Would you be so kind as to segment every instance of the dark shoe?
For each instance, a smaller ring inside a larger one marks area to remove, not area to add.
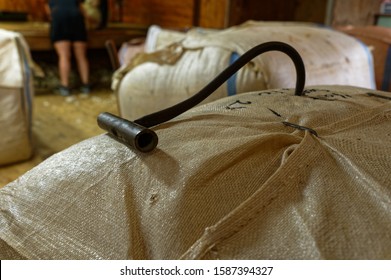
[[[85,84],[80,87],[80,92],[83,94],[89,94],[91,92],[91,88],[89,84]]]
[[[69,96],[71,93],[70,88],[65,86],[59,85],[56,91],[56,92],[62,96]]]

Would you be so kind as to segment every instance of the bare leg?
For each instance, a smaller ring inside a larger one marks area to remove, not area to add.
[[[54,47],[56,51],[59,58],[58,64],[59,70],[60,82],[62,86],[69,87],[69,79],[71,67],[71,42],[67,41],[59,41],[54,43]]]
[[[87,57],[87,44],[84,42],[74,42],[73,44],[73,48],[78,68],[79,73],[81,80],[84,85],[88,85],[89,83],[89,65]]]

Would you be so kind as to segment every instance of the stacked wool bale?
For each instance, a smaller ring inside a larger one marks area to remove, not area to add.
[[[131,119],[171,106],[197,92],[242,54],[256,45],[270,41],[281,41],[289,44],[295,48],[303,58],[307,72],[306,85],[328,84],[351,85],[370,88],[374,88],[374,82],[372,56],[368,48],[350,36],[333,30],[312,24],[296,23],[262,22],[249,21],[241,25],[219,31],[208,30],[204,32],[195,28],[184,34],[174,33],[175,42],[168,44],[168,30],[162,33],[163,39],[155,39],[156,43],[152,44],[157,51],[137,55],[131,61],[116,72],[114,76],[113,89],[118,93],[119,107],[122,116]],[[212,97],[208,98],[205,102],[247,91],[277,88],[289,88],[294,86],[295,74],[294,66],[286,55],[278,52],[269,52],[259,56],[246,66],[230,79],[228,83],[220,87]]]
[[[0,30],[0,126],[1,135],[0,140],[0,165],[7,164],[26,159],[30,157],[32,153],[31,127],[32,117],[32,101],[34,93],[33,84],[33,80],[30,68],[31,59],[28,47],[22,36],[17,33],[4,30]]]
[[[357,38],[367,45],[368,45],[372,52],[374,61],[376,86],[379,89],[387,91],[391,91],[391,29],[386,27],[376,26],[348,26],[344,27],[340,27],[340,30],[348,34]]]

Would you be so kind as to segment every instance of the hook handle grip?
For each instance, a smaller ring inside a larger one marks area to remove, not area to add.
[[[98,126],[105,130],[119,141],[132,147],[139,151],[144,152],[150,152],[157,146],[158,142],[158,137],[154,131],[145,127],[130,121],[106,112],[105,112],[98,115],[97,122],[98,122]]]

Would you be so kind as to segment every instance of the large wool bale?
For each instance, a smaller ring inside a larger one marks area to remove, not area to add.
[[[200,32],[195,31],[186,33],[184,38],[176,41],[167,47],[161,48],[155,52],[143,54],[134,57],[130,64],[119,69],[114,75],[113,88],[118,93],[119,107],[122,116],[132,119],[170,106],[194,94],[241,55],[253,46],[269,41],[281,41],[291,45],[302,55],[307,71],[307,85],[328,84],[351,85],[369,88],[375,88],[371,53],[361,42],[343,33],[311,24],[290,24],[259,22],[248,22],[244,24],[220,31]],[[237,73],[229,82],[218,89],[216,94],[205,101],[206,102],[230,95],[255,90],[290,87],[294,86],[295,74],[294,67],[286,55],[276,52],[269,52],[258,57]]]
[[[31,60],[28,47],[22,36],[18,33],[8,31],[0,29],[0,128],[1,133],[0,142],[0,165],[7,164],[27,159],[31,156],[32,152],[31,126],[32,118],[32,101],[34,93],[33,84],[33,80],[30,65]]]
[[[51,157],[18,179],[0,190],[0,258],[55,259],[314,259],[391,259],[391,253],[391,130],[391,97],[389,93],[353,87],[337,87],[324,86],[307,88],[304,96],[294,96],[292,90],[285,89],[254,92],[226,98],[195,108],[168,122],[153,128],[161,139],[157,149],[149,153],[136,152],[105,134],[81,142]]]
[[[344,32],[359,39],[364,43],[369,46],[373,54],[374,63],[375,69],[375,76],[376,84],[377,88],[386,91],[391,91],[391,29],[389,28],[378,26],[348,26],[339,28]]]

